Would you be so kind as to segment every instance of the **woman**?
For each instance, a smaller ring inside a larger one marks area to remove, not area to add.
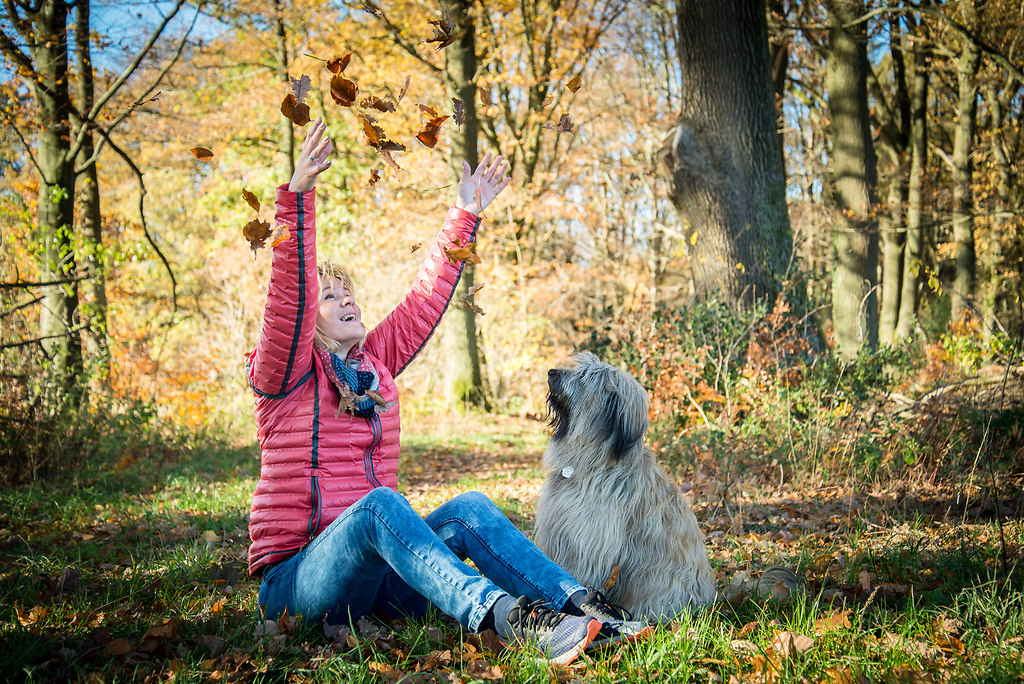
[[[600,643],[632,638],[643,631],[643,625],[627,622],[595,592],[590,592],[542,554],[484,495],[474,492],[458,496],[422,519],[396,490],[399,447],[399,395],[394,380],[428,342],[453,294],[465,263],[450,264],[443,249],[474,241],[481,213],[509,183],[506,164],[488,154],[474,171],[464,161],[456,199],[406,298],[383,322],[367,334],[347,272],[335,264],[316,265],[314,185],[318,176],[330,166],[331,145],[319,118],[307,135],[290,183],[277,191],[277,222],[287,225],[292,236],[275,247],[263,327],[256,349],[248,356],[247,373],[254,394],[262,465],[250,516],[250,574],[262,577],[258,600],[268,619],[285,612],[313,621],[346,622],[373,611],[422,615],[432,603],[470,630],[494,629],[506,644],[527,645],[556,663],[569,663],[599,636]],[[470,557],[480,572],[462,562]]]

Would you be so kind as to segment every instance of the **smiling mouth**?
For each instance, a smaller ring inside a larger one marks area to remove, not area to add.
[[[347,314],[343,316],[339,319],[343,322],[350,322],[355,320],[356,318],[354,314]]]

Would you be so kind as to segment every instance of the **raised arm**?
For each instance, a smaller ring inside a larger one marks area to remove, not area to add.
[[[332,165],[326,158],[331,148],[329,139],[324,136],[325,126],[319,118],[308,133],[289,185],[277,189],[275,222],[288,226],[290,237],[273,248],[270,282],[261,332],[255,351],[248,357],[248,374],[251,385],[258,393],[272,397],[285,395],[303,381],[311,369],[313,336],[315,331],[319,294],[315,233],[315,183],[317,176]]]
[[[508,167],[499,156],[493,159],[488,153],[474,172],[465,161],[455,204],[449,211],[438,238],[427,254],[409,294],[378,326],[368,334],[365,346],[368,351],[383,361],[393,376],[398,376],[428,342],[452,298],[466,262],[450,263],[444,249],[464,245],[475,240],[480,221],[479,214],[508,186],[510,179],[506,174]]]

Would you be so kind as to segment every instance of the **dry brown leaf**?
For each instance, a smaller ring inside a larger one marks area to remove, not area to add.
[[[387,402],[383,396],[378,390],[369,389],[365,391],[365,395],[374,401],[377,405],[382,406],[386,406]]]
[[[543,100],[541,104],[541,108],[545,108],[549,106],[554,103],[555,99],[552,95],[547,95]]]
[[[736,635],[738,639],[743,639],[753,634],[757,631],[759,627],[759,623],[755,621],[752,621],[745,624],[739,631]]]
[[[466,296],[471,296],[475,294],[481,290],[484,286],[484,284],[474,284],[467,289]]]
[[[733,650],[742,653],[756,653],[760,651],[760,649],[754,642],[744,639],[734,639],[736,640],[731,640],[730,645]]]
[[[290,232],[287,226],[283,224],[277,226],[271,238],[270,245],[273,248],[290,238]]]
[[[349,52],[341,56],[337,56],[332,58],[326,62],[325,67],[329,72],[335,75],[343,73],[350,63],[353,52]]]
[[[460,297],[459,301],[462,306],[476,314],[481,316],[486,315],[486,312],[480,307],[470,300],[467,296],[462,296],[464,297]]]
[[[866,593],[871,591],[873,586],[873,581],[874,577],[871,573],[865,570],[860,572],[859,576],[859,580],[862,590]]]
[[[493,103],[489,89],[485,88],[478,88],[481,104],[484,107],[490,107]]]
[[[498,666],[491,664],[486,658],[478,658],[473,660],[465,670],[473,679],[496,682],[504,680],[504,674]]]
[[[261,220],[257,217],[249,221],[243,228],[243,236],[248,241],[253,252],[264,246],[267,240],[272,234],[269,222]]]
[[[360,107],[368,109],[373,109],[385,113],[394,112],[396,109],[396,105],[390,101],[372,95],[363,99],[360,103]]]
[[[257,196],[253,193],[247,189],[243,188],[242,193],[243,198],[251,208],[257,212],[259,212],[260,208],[260,202]]]
[[[815,640],[808,636],[793,632],[782,632],[777,634],[772,643],[772,648],[784,658],[790,657],[799,653],[804,653],[814,646]]]
[[[564,112],[557,123],[558,124],[549,122],[543,125],[543,128],[571,134],[573,133],[574,124],[569,114]]]
[[[298,102],[294,94],[289,92],[282,102],[280,110],[284,116],[297,126],[304,126],[310,122],[310,110],[307,104]]]
[[[294,95],[297,102],[303,103],[311,90],[311,82],[308,75],[303,74],[300,78],[290,77],[289,86],[290,84],[291,91]]]
[[[407,92],[410,84],[411,78],[410,76],[406,76],[403,87],[400,92],[397,101],[399,105]]]
[[[471,263],[481,263],[480,257],[475,254],[476,242],[470,242],[463,246],[456,246],[444,249],[444,251],[448,259],[449,263],[453,265],[460,261],[468,261]]]
[[[440,20],[432,20],[428,22],[433,28],[434,32],[434,36],[426,40],[427,43],[437,43],[435,49],[440,50],[453,43],[458,37],[454,30],[454,24],[452,19],[450,10],[445,5],[445,17]]]
[[[604,590],[609,590],[613,588],[617,582],[619,577],[619,567],[617,563],[613,563],[612,567],[603,585]]]
[[[116,638],[108,642],[103,649],[103,654],[109,656],[120,656],[129,653],[132,649],[132,645],[127,639],[121,638]]]
[[[457,127],[461,127],[465,121],[465,105],[463,101],[457,98],[452,98],[453,108],[453,115],[454,121]]]
[[[370,171],[370,174],[367,182],[367,186],[371,187],[375,185],[380,181],[381,177],[381,169],[375,168]]]
[[[416,139],[428,148],[433,149],[438,142],[440,127],[443,122],[450,117],[447,115],[433,117],[428,121],[424,122],[423,127],[416,135]],[[423,104],[419,106],[423,109]]]
[[[208,162],[215,156],[209,148],[198,146],[190,149],[190,151],[197,160],[201,162]]]
[[[358,87],[354,82],[347,79],[340,74],[332,75],[330,87],[332,99],[341,106],[350,107],[354,104],[358,93]]]
[[[570,79],[564,86],[573,93],[577,92],[581,87],[582,84],[581,77],[578,75]]]
[[[834,611],[828,615],[818,619],[814,622],[815,633],[819,635],[840,629],[848,628],[852,625],[849,620],[849,610]]]
[[[393,683],[397,682],[402,679],[406,674],[402,671],[397,669],[389,664],[377,661],[372,661],[367,664],[369,671],[388,682]]]
[[[410,253],[414,253],[419,250],[422,246],[423,242],[417,242],[410,246]]]

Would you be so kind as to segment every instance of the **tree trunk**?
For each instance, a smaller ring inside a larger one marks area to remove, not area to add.
[[[37,230],[42,249],[40,265],[40,280],[47,283],[76,277],[76,265],[72,239],[75,185],[74,160],[70,158],[70,118],[71,104],[68,81],[67,6],[62,0],[46,0],[32,18],[34,33],[28,45],[39,80],[29,79],[42,125],[39,130],[37,159],[41,176],[37,217]],[[77,324],[78,302],[78,283],[73,282],[44,287],[40,320],[40,335],[44,349],[50,358],[61,390],[67,392],[74,388],[80,376],[82,356],[81,337]]]
[[[997,174],[996,202],[994,208],[996,217],[993,221],[987,260],[988,270],[988,279],[983,314],[983,327],[985,336],[989,337],[994,333],[998,325],[999,305],[1004,284],[1002,238],[1005,228],[1009,222],[1005,217],[1012,213],[1011,190],[1013,183],[1013,176],[1010,162],[1004,150],[1002,129],[1004,125],[1002,105],[995,87],[990,85],[985,91],[991,113],[992,135],[990,141],[991,151]]]
[[[445,375],[447,400],[456,408],[462,408],[467,404],[487,408],[487,397],[483,384],[475,315],[472,311],[459,305],[458,300],[467,295],[475,280],[475,267],[467,261],[453,299],[453,309],[446,318],[445,344],[447,365]],[[479,162],[478,146],[479,128],[475,79],[477,67],[475,28],[469,9],[472,0],[456,0],[450,6],[454,23],[462,35],[446,49],[446,89],[449,94],[462,100],[465,108],[465,120],[461,128],[461,137],[453,138],[453,171],[456,182],[461,177],[463,158],[474,170]]]
[[[922,49],[915,49],[910,98],[910,151],[911,157],[907,196],[907,222],[899,312],[895,334],[895,338],[907,338],[913,333],[916,322],[919,277],[922,264],[923,226],[922,220],[924,171],[927,165],[927,148],[928,56]]]
[[[792,253],[792,237],[785,199],[783,158],[770,75],[765,0],[725,0],[713,3],[702,0],[681,0],[677,5],[678,53],[682,75],[682,105],[673,140],[663,154],[673,182],[673,200],[692,248],[691,260],[695,294],[702,299],[718,293],[734,305],[747,306],[755,301],[775,298]]]
[[[956,268],[951,301],[951,316],[953,321],[960,321],[970,316],[973,308],[976,268],[976,255],[974,235],[973,166],[971,151],[974,138],[978,89],[975,79],[979,66],[979,50],[971,39],[962,39],[957,68],[958,102],[952,161],[953,173],[953,213],[952,220],[956,254]],[[972,1],[966,0],[960,3],[968,17],[967,24],[970,29],[977,23]]]
[[[87,302],[82,304],[82,318],[85,346],[92,361],[106,368],[109,357],[107,338],[107,302],[105,286],[105,254],[102,238],[102,219],[97,164],[91,162],[82,173],[83,177],[78,193],[78,201],[81,225],[82,252],[84,257],[83,274],[87,277],[86,286],[89,296]],[[78,63],[78,86],[79,106],[82,111],[90,111],[94,103],[94,77],[91,56],[90,31],[90,1],[80,0],[76,5],[75,30],[75,50]],[[92,132],[87,132],[78,157],[81,163],[92,158],[95,149]]]
[[[882,262],[881,300],[879,316],[879,338],[882,343],[890,343],[895,335],[899,315],[900,301],[902,290],[903,264],[905,243],[904,208],[906,201],[906,186],[903,173],[905,167],[901,165],[899,156],[894,154],[894,172],[889,181],[888,206],[880,221],[880,231],[883,239]]]
[[[284,83],[286,87],[290,85],[289,62],[289,56],[287,44],[287,33],[281,0],[274,0],[275,34],[276,41],[277,61],[276,69],[279,80]],[[293,125],[289,118],[281,116],[279,120],[279,150],[285,161],[286,178],[291,178],[295,169],[295,145]]]
[[[833,190],[837,216],[834,237],[834,263],[832,307],[836,353],[844,360],[855,358],[862,344],[875,349],[878,341],[877,273],[879,245],[876,218],[877,164],[872,142],[867,92],[868,65],[864,22],[853,23],[862,16],[863,6],[859,0],[835,0],[829,3],[829,17],[831,50],[826,68],[826,84],[831,122],[831,146]]]

